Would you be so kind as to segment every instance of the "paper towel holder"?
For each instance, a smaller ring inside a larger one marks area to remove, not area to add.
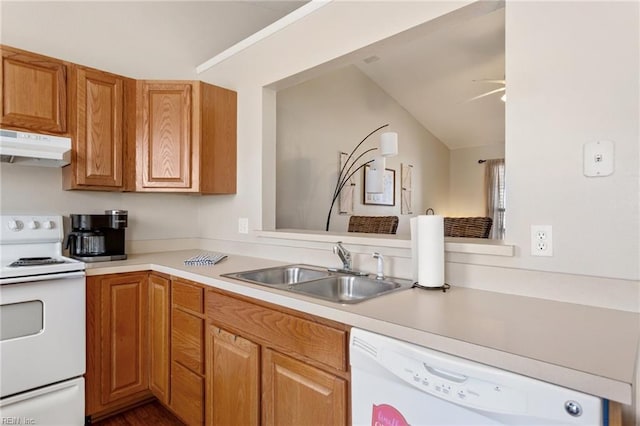
[[[441,286],[434,287],[430,287],[421,285],[417,282],[413,283],[412,288],[417,288],[425,290],[440,290],[444,293],[449,289],[452,287],[449,284],[445,283]]]

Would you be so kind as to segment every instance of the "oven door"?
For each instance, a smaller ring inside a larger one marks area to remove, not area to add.
[[[4,397],[83,375],[85,371],[85,273],[82,271],[35,277],[5,279],[0,286],[0,374],[0,394]]]

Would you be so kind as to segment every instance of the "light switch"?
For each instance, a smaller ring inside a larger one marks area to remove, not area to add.
[[[583,156],[584,175],[591,177],[599,177],[611,175],[614,170],[614,143],[611,141],[606,141],[602,140],[584,144]]]

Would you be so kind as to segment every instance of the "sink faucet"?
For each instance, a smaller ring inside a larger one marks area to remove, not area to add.
[[[379,253],[378,252],[374,252],[372,256],[373,258],[377,259],[377,270],[376,279],[381,280],[385,279],[384,274],[384,260],[383,256]]]
[[[343,263],[343,271],[352,271],[352,262],[351,253],[346,249],[342,246],[342,242],[339,240],[333,248],[333,253],[338,255]]]

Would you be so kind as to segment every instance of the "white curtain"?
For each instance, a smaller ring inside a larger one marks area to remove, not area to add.
[[[486,216],[492,218],[493,222],[489,238],[494,239],[504,239],[505,231],[505,163],[504,159],[494,159],[485,161],[485,183],[486,205]]]

